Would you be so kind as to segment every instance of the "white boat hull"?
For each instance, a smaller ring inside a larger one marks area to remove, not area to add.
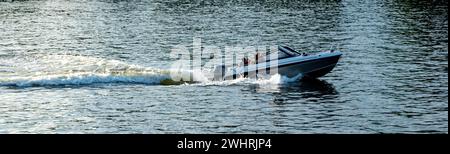
[[[271,74],[269,75],[279,74],[283,76],[290,77],[294,77],[300,74],[304,77],[311,78],[316,78],[321,77],[332,71],[332,70],[336,65],[342,53],[338,51],[334,51],[332,52],[328,51],[313,55],[307,56],[299,56],[282,59],[275,62],[271,61],[258,64],[249,65],[247,66],[229,70],[225,72],[222,79],[225,80],[230,80],[238,78],[243,76],[251,78],[253,77],[257,77],[260,75],[264,75]]]

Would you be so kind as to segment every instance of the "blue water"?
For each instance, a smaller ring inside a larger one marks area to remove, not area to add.
[[[111,1],[105,0],[83,1],[69,1],[49,0],[45,1],[26,1],[0,2],[0,133],[448,133],[448,10],[446,1],[361,1],[353,0],[331,1],[298,1],[294,2],[264,1],[205,2],[201,1]],[[317,80],[291,82],[280,75],[263,80],[247,79],[220,82],[202,81],[191,83],[165,85],[160,82],[169,77],[168,70],[176,59],[170,57],[171,49],[178,45],[192,46],[193,38],[201,38],[202,45],[213,45],[222,48],[229,46],[265,46],[286,44],[300,51],[315,51],[328,49],[332,46],[342,51],[344,55],[332,72]]]

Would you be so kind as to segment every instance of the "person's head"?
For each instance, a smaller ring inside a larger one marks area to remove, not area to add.
[[[257,58],[261,57],[261,55],[258,51],[255,55],[255,59],[259,59]]]
[[[243,57],[242,60],[245,64],[246,63],[248,62],[248,58],[247,57]]]

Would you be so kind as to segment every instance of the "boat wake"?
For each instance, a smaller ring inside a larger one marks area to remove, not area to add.
[[[112,83],[133,84],[168,85],[177,85],[181,84],[190,85],[205,85],[203,86],[214,85],[220,86],[233,85],[252,84],[265,85],[284,84],[298,80],[302,77],[301,75],[291,78],[278,75],[280,74],[263,77],[257,79],[245,78],[239,78],[235,80],[221,81],[211,81],[206,78],[204,72],[198,71],[193,72],[182,70],[168,70],[144,67],[140,66],[127,64],[123,62],[112,60],[107,60],[89,57],[63,55],[65,56],[50,56],[38,57],[32,60],[16,59],[12,61],[22,61],[19,63],[13,62],[9,62],[0,59],[4,65],[2,69],[7,71],[0,72],[0,86],[21,87],[36,87],[81,85],[104,84]],[[181,78],[193,75],[193,82],[181,82],[172,80],[175,74]]]
[[[161,80],[167,79],[169,77],[163,74],[151,73],[143,73],[131,75],[125,74],[118,75],[114,74],[98,73],[74,73],[70,74],[48,75],[43,76],[25,77],[13,77],[5,79],[0,79],[0,86],[15,86],[19,87],[42,86],[52,86],[75,85],[87,85],[99,83],[125,83],[148,84],[159,84]]]
[[[266,86],[281,85],[288,84],[290,83],[299,81],[303,76],[302,74],[298,74],[298,75],[291,78],[277,74],[273,75],[268,75],[263,77],[255,78],[245,78],[241,77],[234,80],[214,81],[210,81],[200,82],[192,84],[192,85],[211,86],[221,86],[240,85],[255,85]]]

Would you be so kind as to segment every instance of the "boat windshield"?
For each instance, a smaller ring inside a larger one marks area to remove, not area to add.
[[[279,51],[280,51],[292,57],[295,56],[297,56],[302,55],[300,53],[296,51],[289,47],[285,46],[278,46]]]
[[[301,54],[294,50],[288,47],[284,46],[278,46],[278,51],[274,53],[270,53],[268,57],[269,57],[270,60],[279,59],[281,59],[291,57],[300,56]],[[278,55],[278,56],[275,55],[279,54]]]

